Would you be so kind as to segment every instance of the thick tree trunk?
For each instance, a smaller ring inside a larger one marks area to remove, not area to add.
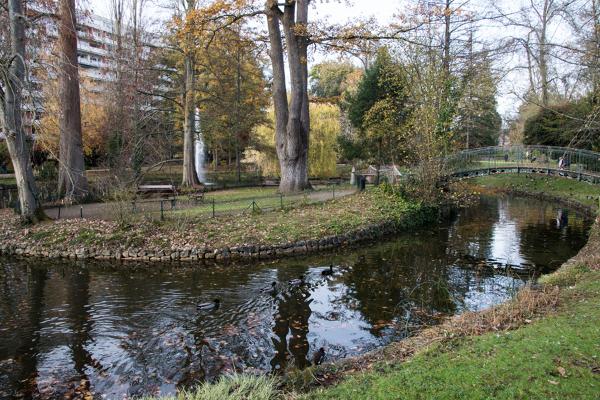
[[[75,0],[60,0],[60,16],[59,33],[61,70],[59,74],[60,100],[60,117],[59,180],[58,185],[59,193],[64,194],[67,199],[80,199],[86,196],[88,192],[88,184],[85,173],[82,138],[79,81],[77,50],[76,17]]]
[[[182,186],[187,187],[192,187],[200,184],[195,169],[195,150],[194,141],[195,137],[194,133],[195,119],[195,106],[194,102],[195,96],[195,73],[192,55],[186,54],[184,62],[185,74],[184,78],[185,82],[184,117],[184,138],[183,161],[183,169]]]
[[[14,169],[18,191],[21,216],[26,222],[35,222],[46,218],[38,197],[30,157],[30,146],[23,130],[22,117],[22,97],[25,72],[25,24],[22,0],[9,0],[8,4],[10,24],[11,46],[11,51],[14,57],[9,68],[8,80],[4,82],[5,91],[0,98],[4,99],[4,103],[0,105],[0,125],[4,127],[6,135],[6,142]]]
[[[280,191],[284,193],[295,192],[310,188],[310,184],[308,180],[308,156],[310,123],[307,84],[307,52],[308,40],[304,32],[308,16],[308,0],[299,0],[287,3],[282,13],[276,0],[268,0],[266,12],[271,47],[270,54],[273,70],[273,98],[275,114],[276,148],[281,170]],[[290,78],[291,95],[289,104],[287,99],[283,44],[280,26],[280,21],[285,31]]]

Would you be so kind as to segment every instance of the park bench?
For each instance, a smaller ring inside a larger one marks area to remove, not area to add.
[[[339,185],[343,183],[343,178],[338,176],[339,177],[332,177],[328,178],[328,183],[331,184]]]
[[[278,179],[266,179],[262,182],[262,186],[279,186],[280,182]]]
[[[138,185],[136,195],[145,196],[150,196],[156,194],[162,197],[177,196],[177,190],[174,185],[160,184],[149,184],[145,185]]]

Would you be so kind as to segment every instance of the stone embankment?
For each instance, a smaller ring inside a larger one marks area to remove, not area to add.
[[[134,261],[157,262],[169,262],[173,261],[190,262],[205,260],[218,261],[246,259],[267,259],[306,254],[333,249],[373,240],[397,232],[402,224],[398,224],[391,222],[384,222],[379,224],[373,224],[344,234],[329,236],[316,240],[308,240],[272,245],[246,245],[213,249],[204,247],[200,248],[168,249],[152,248],[154,249],[132,248],[123,249],[86,246],[79,246],[56,248],[49,249],[40,244],[30,244],[25,241],[17,243],[4,243],[0,245],[0,255],[35,257],[57,259],[88,259]]]

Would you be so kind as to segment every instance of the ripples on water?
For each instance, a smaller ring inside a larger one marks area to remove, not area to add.
[[[487,198],[479,206],[461,211],[449,221],[397,236],[381,244],[307,258],[298,258],[250,266],[202,267],[159,265],[141,266],[0,259],[0,398],[82,396],[90,391],[111,398],[173,392],[178,388],[213,379],[232,370],[281,371],[291,367],[307,367],[313,351],[324,346],[328,360],[359,354],[405,336],[422,323],[434,323],[438,316],[485,308],[506,300],[536,272],[552,271],[578,251],[585,242],[590,222],[576,214],[541,201],[513,198]],[[221,306],[213,311],[200,309],[197,305],[211,302],[220,298]],[[306,283],[295,287],[288,283],[304,274]],[[336,268],[332,277],[321,274],[332,263]],[[277,282],[275,294],[271,290],[272,282]],[[512,272],[504,269],[512,264]]]

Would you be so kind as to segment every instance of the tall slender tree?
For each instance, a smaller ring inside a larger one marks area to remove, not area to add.
[[[9,37],[10,41],[10,47],[1,61],[0,70],[0,126],[5,131],[7,145],[15,173],[19,197],[20,211],[22,218],[28,222],[36,222],[46,217],[38,197],[30,156],[30,139],[26,135],[23,128],[22,111],[22,99],[24,88],[26,66],[25,61],[26,57],[25,46],[25,27],[26,23],[22,0],[8,0],[8,7],[10,31]]]
[[[188,26],[189,20],[196,9],[197,4],[197,0],[182,0],[183,10],[183,29],[184,41],[183,45],[184,67],[184,73],[183,80],[184,84],[183,97],[183,114],[184,118],[183,133],[184,144],[183,153],[183,167],[182,186],[187,187],[198,185],[199,182],[195,166],[195,147],[194,145],[195,135],[196,85],[195,46],[192,39],[192,35]]]
[[[82,137],[79,78],[77,51],[77,22],[75,4],[75,0],[60,0],[59,7],[59,19],[60,68],[59,79],[60,103],[60,119],[59,178],[58,187],[60,192],[70,199],[80,199],[88,193],[88,184],[85,174],[85,168],[83,150]]]

